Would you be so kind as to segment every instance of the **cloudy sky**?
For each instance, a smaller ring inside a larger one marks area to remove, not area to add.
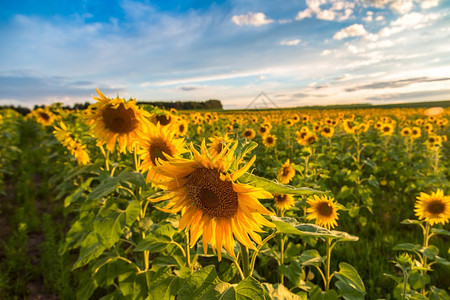
[[[296,1],[250,0],[221,0],[217,1],[183,0],[134,1],[130,0],[79,0],[1,0],[0,5],[0,104],[19,104],[25,106],[62,102],[68,104],[91,101],[96,87],[109,97],[135,98],[139,100],[195,100],[220,99],[226,108],[246,108],[262,90],[280,107],[325,104],[368,103],[444,100],[450,100],[450,0],[300,0]],[[253,106],[260,107],[264,104],[258,100]]]

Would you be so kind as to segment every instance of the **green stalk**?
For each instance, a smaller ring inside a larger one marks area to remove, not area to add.
[[[284,235],[282,234],[280,234],[280,265],[283,266],[284,264],[284,246]],[[284,274],[282,273],[280,273],[280,283],[283,284],[284,284]]]
[[[186,253],[186,266],[190,269],[191,269],[190,254],[190,247],[189,243],[190,243],[189,235],[189,231],[187,230],[185,231],[185,235]]]
[[[325,291],[328,291],[329,289],[329,285],[331,280],[330,275],[330,269],[331,251],[332,250],[331,243],[331,238],[326,238],[326,256],[327,254],[326,264],[325,269],[326,267],[325,282]]]
[[[250,269],[249,256],[247,247],[243,245],[243,244],[239,242],[241,248],[242,258],[242,268],[245,279],[251,275]]]

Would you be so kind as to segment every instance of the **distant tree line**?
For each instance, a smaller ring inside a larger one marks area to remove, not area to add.
[[[137,104],[151,105],[160,108],[169,109],[173,108],[177,110],[191,110],[206,109],[210,110],[219,109],[219,110],[224,109],[220,100],[211,99],[206,101],[177,101],[173,102],[153,101],[138,101]]]
[[[151,105],[156,107],[163,108],[168,110],[172,108],[179,110],[197,110],[201,109],[214,110],[223,110],[222,104],[220,100],[211,99],[206,101],[182,101],[168,102],[158,101],[154,102],[146,101],[138,101],[137,104]],[[87,102],[84,103],[76,103],[71,106],[67,105],[63,106],[61,103],[57,103],[64,109],[69,110],[83,110],[93,103]],[[1,105],[0,109],[12,109],[18,112],[23,115],[27,114],[31,111],[30,108],[20,106],[10,105]],[[45,108],[45,105],[34,105],[33,109],[41,108]]]

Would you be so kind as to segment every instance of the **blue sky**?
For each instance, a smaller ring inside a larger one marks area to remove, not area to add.
[[[280,1],[232,0],[210,1],[131,1],[54,0],[30,1],[0,0],[0,104],[12,104],[28,106],[58,102],[69,104],[91,101],[97,87],[106,95],[152,101],[199,100],[220,99],[226,108],[245,108],[262,90],[280,107],[325,104],[367,103],[380,104],[392,102],[450,100],[450,0],[322,0]]]

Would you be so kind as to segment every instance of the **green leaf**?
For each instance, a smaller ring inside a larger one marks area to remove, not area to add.
[[[115,191],[118,186],[122,183],[130,183],[138,187],[146,188],[146,184],[142,174],[138,172],[121,172],[118,176],[114,177],[107,177],[106,179],[102,180],[100,184],[90,193],[89,198],[92,199],[100,199],[105,196],[106,196]]]
[[[402,221],[401,224],[415,224],[420,225],[424,222],[422,221],[414,220],[410,219],[406,219]]]
[[[270,298],[265,291],[260,282],[255,279],[251,277],[247,277],[247,278],[243,280],[236,285],[233,285],[226,289],[224,293],[217,299],[224,300],[270,300]]]
[[[94,230],[100,237],[102,244],[107,248],[112,247],[120,238],[123,233],[123,228],[124,230],[126,220],[125,211],[118,209],[116,204],[112,204],[101,209],[94,220],[93,225]]]
[[[399,283],[403,281],[403,277],[391,275],[392,274],[383,273],[383,275],[393,280],[397,283]]]
[[[76,290],[76,299],[90,299],[92,295],[97,287],[97,284],[91,277],[87,276],[83,278],[82,278],[78,287]]]
[[[179,292],[178,300],[184,300],[201,299],[201,297],[211,289],[214,289],[214,286],[222,282],[219,278],[213,265],[210,265],[195,272],[188,277],[186,279],[184,284],[181,288]]]
[[[263,283],[263,287],[268,293],[273,300],[300,300],[304,299],[301,296],[294,294],[288,290],[285,286],[281,284],[277,284]]]
[[[136,220],[140,213],[141,207],[140,202],[137,200],[132,200],[128,205],[125,212],[126,216],[126,222],[125,222],[127,226],[131,226],[134,221]]]
[[[155,253],[160,252],[166,249],[173,240],[172,237],[176,232],[170,224],[166,224],[158,227],[151,232],[143,239],[138,243],[134,251],[138,252],[143,251],[150,251]]]
[[[450,296],[448,294],[445,290],[436,288],[435,286],[431,286],[430,288],[430,292],[428,295],[428,299],[431,300],[450,300]]]
[[[450,266],[450,262],[444,258],[439,256],[435,256],[434,260],[437,262],[446,266]]]
[[[80,254],[78,259],[73,266],[72,270],[83,266],[87,264],[92,260],[98,257],[103,253],[106,248],[100,241],[100,238],[96,232],[91,232],[85,239],[82,243],[81,246]]]
[[[302,268],[300,261],[297,259],[290,261],[290,264],[286,265],[280,265],[279,268],[280,272],[286,276],[292,284],[296,286],[300,285],[302,278],[304,279],[305,275],[304,271]]]
[[[338,295],[336,291],[333,289],[330,290],[326,292],[321,290],[317,285],[312,285],[312,288],[310,292],[309,293],[309,299],[312,300],[336,300],[338,299]]]
[[[176,289],[173,289],[176,283],[178,277],[174,276],[170,267],[163,267],[158,270],[150,279],[150,284],[148,287],[148,296],[150,296],[150,299],[175,299],[176,293]],[[172,285],[172,289],[170,288]]]
[[[412,289],[417,290],[425,287],[431,281],[430,276],[426,274],[422,274],[417,270],[412,270],[409,277],[409,282],[411,286]]]
[[[267,191],[271,193],[285,194],[302,195],[325,194],[328,192],[320,191],[305,187],[297,188],[290,186],[281,184],[277,182],[269,180],[265,178],[254,175],[249,173],[245,173],[244,175],[239,178],[239,182],[253,185],[254,186],[262,188]]]
[[[277,230],[282,233],[289,234],[310,236],[325,237],[334,239],[338,239],[342,241],[356,241],[360,238],[350,235],[347,233],[339,231],[328,230],[322,227],[313,224],[305,223],[299,223],[295,218],[287,217],[283,217],[271,216],[273,222],[276,226]]]
[[[90,177],[78,187],[75,191],[75,192],[68,196],[64,199],[64,207],[68,207],[71,204],[77,201],[81,198],[82,198],[84,191],[89,187],[91,183],[94,178],[92,177]]]
[[[410,243],[400,243],[402,244],[398,244],[393,247],[393,250],[410,251],[420,251],[421,248],[423,248],[419,245]]]
[[[450,231],[444,229],[440,229],[434,228],[431,231],[432,233],[442,235],[450,236]]]
[[[245,144],[244,144],[240,147],[237,148],[235,152],[235,160],[233,164],[233,168],[236,170],[238,168],[237,164],[240,163],[243,158],[250,152],[258,146],[258,144],[257,143],[253,141],[250,141]]]
[[[317,266],[324,261],[325,261],[325,258],[320,255],[318,251],[314,249],[309,249],[311,250],[307,250],[302,253],[299,258],[300,263],[304,266],[309,266],[313,265]]]
[[[355,268],[349,264],[342,261],[339,265],[339,272],[335,272],[335,275],[338,280],[336,283],[336,285],[340,291],[340,295],[342,295],[346,300],[355,299],[364,299],[364,296],[366,293],[365,287],[363,282]]]
[[[427,248],[421,247],[420,252],[421,252],[429,259],[434,260],[437,255],[438,255],[439,251],[439,250],[436,246],[432,245],[428,245],[430,246],[426,247]]]

